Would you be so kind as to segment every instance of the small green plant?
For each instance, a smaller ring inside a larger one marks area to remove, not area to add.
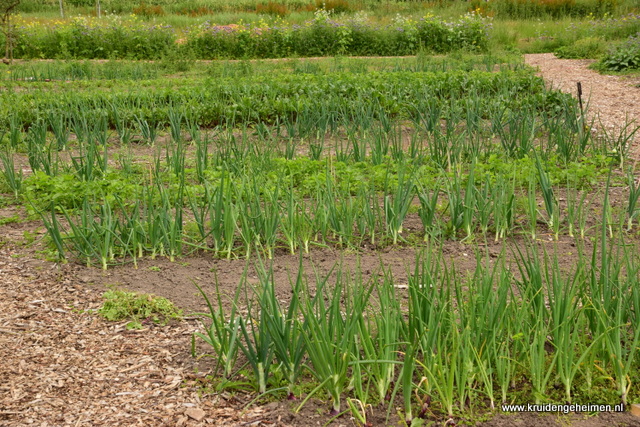
[[[12,215],[14,216],[0,218],[0,226],[3,226],[9,224],[18,223],[22,221],[22,219],[17,215]]]
[[[636,69],[640,68],[640,35],[629,37],[626,42],[609,51],[599,63],[599,67],[611,71],[623,71],[629,69]]]
[[[165,298],[144,294],[115,290],[110,290],[104,293],[105,302],[98,312],[101,316],[110,321],[121,321],[130,318],[130,322],[126,325],[127,329],[142,329],[142,322],[151,320],[155,323],[167,324],[170,319],[180,319],[182,315],[182,310],[177,309],[170,301]]]

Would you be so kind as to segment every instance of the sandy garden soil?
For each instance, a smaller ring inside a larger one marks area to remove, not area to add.
[[[205,377],[213,368],[212,360],[191,358],[191,335],[201,327],[198,320],[188,314],[205,309],[192,280],[197,281],[211,295],[216,277],[223,294],[232,294],[245,267],[244,260],[218,260],[208,256],[180,259],[174,263],[161,259],[141,261],[137,270],[131,265],[113,268],[105,272],[71,263],[59,265],[43,260],[41,243],[42,229],[37,221],[0,225],[0,426],[181,426],[211,425],[224,426],[301,426],[324,425],[328,420],[326,402],[311,400],[298,415],[292,412],[293,403],[273,402],[263,406],[247,405],[255,396],[241,392],[204,393]],[[621,126],[626,117],[640,119],[640,80],[600,75],[588,69],[585,61],[559,60],[548,54],[526,56],[527,63],[536,67],[552,85],[575,94],[575,83],[581,80],[585,95],[590,95],[591,114],[599,113],[603,126]],[[123,323],[107,322],[93,312],[102,304],[102,294],[108,285],[164,296],[186,311],[187,319],[164,326],[147,323],[142,330],[128,331]],[[325,272],[338,260],[353,268],[358,262],[365,274],[376,274],[381,262],[392,271],[399,284],[406,283],[406,269],[414,258],[415,250],[410,248],[364,248],[359,254],[316,248],[303,261]],[[500,414],[480,426],[640,426],[640,418],[629,414],[601,414],[594,418],[576,414],[559,417],[524,414]],[[295,274],[299,257],[277,252],[274,262],[279,299],[288,300],[290,276]],[[456,259],[456,266],[461,272],[475,265],[471,246],[458,242],[447,242],[444,248],[445,254]],[[571,266],[574,243],[566,238],[557,247]],[[21,207],[0,208],[0,218],[27,215]],[[330,425],[344,427],[356,425],[345,415]],[[501,248],[490,245],[485,250],[494,257]],[[372,420],[375,425],[385,425],[384,416]],[[255,274],[249,271],[249,283],[257,281]],[[398,425],[397,417],[392,417],[389,424]],[[410,227],[420,227],[416,217]]]

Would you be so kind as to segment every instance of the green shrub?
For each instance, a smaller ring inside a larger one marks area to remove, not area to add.
[[[590,38],[581,39],[568,46],[564,46],[556,50],[555,55],[560,58],[571,59],[595,59],[603,55],[606,50],[606,44],[602,39],[595,37],[588,37]]]
[[[95,59],[121,58],[138,59],[156,59],[162,57],[167,50],[175,45],[176,36],[171,27],[147,24],[139,21],[135,18],[123,18],[111,15],[101,19],[81,17],[75,17],[71,20],[45,27],[31,23],[18,27],[18,36],[15,56],[25,58],[60,58],[65,59],[72,58]]]
[[[469,14],[454,22],[445,22],[431,16],[426,17],[419,21],[403,20],[384,27],[377,27],[353,20],[346,23],[341,23],[331,20],[326,11],[319,10],[314,20],[302,25],[283,26],[279,25],[257,27],[249,25],[229,25],[223,26],[206,23],[191,29],[185,44],[195,52],[197,57],[205,59],[266,58],[284,57],[294,55],[302,57],[343,55],[381,55],[386,56],[415,55],[421,48],[432,52],[443,53],[461,49],[476,51],[486,50],[488,43],[487,24],[480,16]]]
[[[629,69],[640,69],[640,32],[634,36],[630,37],[627,41],[609,51],[600,63],[601,68],[612,71],[621,71]]]

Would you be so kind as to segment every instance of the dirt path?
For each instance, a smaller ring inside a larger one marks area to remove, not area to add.
[[[525,55],[525,63],[538,69],[541,76],[553,87],[576,96],[578,82],[582,84],[583,99],[588,102],[590,118],[595,119],[596,128],[603,126],[609,132],[616,132],[629,121],[635,121],[635,125],[640,125],[640,77],[602,75],[588,68],[593,60],[580,60],[558,59],[551,52],[542,54],[531,54]],[[636,134],[634,144],[630,153],[635,159],[640,159],[640,134]]]

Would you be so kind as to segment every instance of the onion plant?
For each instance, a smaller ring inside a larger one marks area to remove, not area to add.
[[[355,339],[362,314],[368,302],[373,286],[362,283],[343,283],[343,275],[339,269],[336,274],[335,286],[329,295],[326,286],[329,276],[316,279],[316,297],[312,299],[306,290],[301,306],[301,310],[304,320],[304,334],[308,357],[313,367],[311,371],[314,376],[319,381],[319,385],[308,395],[305,401],[309,398],[321,387],[325,388],[333,400],[331,413],[335,415],[341,412],[341,395],[347,383],[348,369],[354,357],[354,351]],[[325,305],[325,298],[328,298],[329,305]]]
[[[394,246],[396,244],[403,229],[403,224],[414,196],[415,188],[414,179],[411,172],[407,171],[406,166],[402,165],[398,168],[397,185],[392,188],[390,182],[390,174],[388,171],[385,180],[385,193],[390,192],[393,194],[386,194],[383,201],[386,227],[392,238]]]
[[[454,173],[452,178],[447,179],[445,188],[446,190],[448,201],[448,205],[449,221],[447,225],[447,234],[454,237],[458,231],[464,227],[465,223],[465,200],[463,195],[461,183],[462,179],[461,172]]]
[[[58,150],[66,150],[70,134],[68,125],[68,121],[67,116],[58,112],[49,112],[48,119],[48,123],[53,132],[56,142]]]
[[[474,222],[474,214],[476,210],[476,198],[475,175],[474,173],[476,164],[474,159],[473,159],[467,178],[467,184],[464,196],[464,204],[462,218],[462,224],[463,228],[466,233],[466,238],[472,237]]]
[[[549,176],[546,170],[543,166],[538,155],[536,153],[535,162],[538,175],[538,182],[540,186],[547,214],[547,218],[546,220],[549,226],[554,232],[556,241],[558,240],[559,232],[559,209],[556,197],[555,197]]]
[[[401,337],[400,332],[402,320],[402,314],[393,283],[393,277],[390,271],[384,270],[382,283],[376,281],[375,286],[378,305],[367,312],[367,316],[361,319],[359,338],[365,360],[368,361],[369,366],[367,372],[374,385],[379,401],[382,402],[390,400],[390,392],[395,378],[396,364],[396,355],[399,350]]]
[[[13,192],[16,199],[17,199],[22,189],[23,175],[22,169],[20,167],[16,168],[14,161],[14,154],[10,149],[0,151],[0,162],[2,166],[2,173],[7,185]]]
[[[158,132],[157,123],[153,121],[150,121],[141,115],[136,115],[135,120],[137,124],[143,139],[151,145],[154,145],[157,138]]]
[[[213,349],[217,361],[215,372],[222,366],[224,378],[230,378],[233,373],[238,353],[240,337],[239,333],[240,327],[241,317],[238,312],[238,302],[240,293],[242,289],[239,285],[231,304],[230,312],[226,314],[221,292],[219,290],[219,284],[216,276],[215,282],[216,296],[215,305],[213,304],[204,291],[197,283],[193,282],[194,284],[205,300],[208,308],[208,313],[195,313],[211,321],[210,325],[204,325],[205,332],[195,332],[194,336],[201,339]]]
[[[417,184],[417,193],[420,204],[418,211],[418,213],[424,229],[424,241],[426,242],[430,240],[430,238],[438,234],[439,228],[438,218],[436,215],[440,190],[440,184],[437,180],[430,196],[426,189],[419,184]]]
[[[558,257],[554,256],[551,262],[545,256],[545,263],[552,265],[546,267],[547,294],[548,298],[552,342],[555,350],[558,377],[564,386],[565,397],[566,403],[571,403],[572,399],[571,389],[574,380],[583,362],[589,355],[593,346],[601,337],[595,337],[589,347],[580,346],[580,341],[585,340],[584,332],[581,328],[583,325],[583,308],[579,306],[578,292],[586,290],[579,288],[582,282],[584,284],[583,267],[579,262],[567,283],[564,281],[558,263]],[[576,353],[581,350],[581,354]]]
[[[631,231],[633,226],[633,221],[636,217],[640,216],[640,206],[638,202],[640,199],[640,179],[634,176],[630,169],[627,173],[627,180],[629,188],[629,195],[627,205],[627,216],[628,220],[627,225],[627,231]]]
[[[46,124],[42,121],[37,121],[30,127],[26,136],[28,162],[33,172],[41,171],[50,176],[54,175],[57,170],[57,157],[54,157],[53,150],[50,144],[47,143],[47,129]]]
[[[239,341],[240,347],[253,371],[258,384],[258,393],[263,394],[266,392],[266,386],[268,378],[272,365],[272,357],[273,353],[272,340],[268,322],[269,313],[262,308],[262,301],[256,314],[251,299],[246,296],[248,317],[240,317],[239,323],[241,332],[244,339]],[[273,287],[273,284],[263,283],[261,284],[265,289],[254,291],[259,294],[259,298],[263,300],[270,297],[269,286]],[[246,281],[246,270],[243,279],[239,286],[246,290],[247,286]]]
[[[303,331],[304,326],[297,321],[300,314],[300,298],[303,290],[304,272],[301,257],[295,283],[292,283],[292,297],[286,310],[282,307],[275,294],[275,285],[272,267],[267,271],[261,268],[260,273],[263,282],[260,300],[261,311],[265,317],[260,321],[264,321],[273,345],[273,352],[287,381],[288,393],[288,400],[295,400],[293,389],[302,370],[306,349]]]
[[[515,217],[515,176],[510,180],[500,174],[492,187],[491,197],[493,200],[494,222],[495,228],[495,240],[503,239],[513,228]]]
[[[9,145],[13,150],[17,149],[20,144],[22,140],[22,133],[21,131],[22,127],[21,122],[17,115],[13,114],[9,116]]]
[[[536,240],[537,232],[537,227],[538,209],[536,189],[537,188],[535,176],[530,176],[528,181],[527,202],[527,206],[528,220],[531,238],[532,242]]]

